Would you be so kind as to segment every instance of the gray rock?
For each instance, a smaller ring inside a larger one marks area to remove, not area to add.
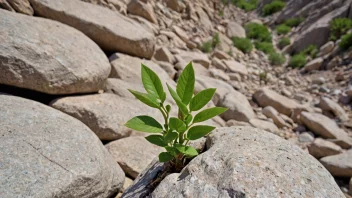
[[[0,162],[1,166],[0,189],[0,195],[5,198],[16,197],[31,197],[35,198],[52,197],[91,197],[104,198],[109,197],[118,192],[122,187],[125,177],[122,169],[118,166],[93,132],[87,127],[79,121],[59,111],[39,103],[17,97],[6,95],[0,95]]]
[[[266,117],[271,118],[274,122],[274,124],[280,128],[286,127],[290,127],[290,125],[285,122],[285,121],[273,107],[269,106],[265,107],[262,111],[262,112]]]
[[[146,2],[141,1],[143,0],[131,0],[127,5],[127,10],[130,14],[142,17],[155,24],[159,23],[158,22],[156,18],[156,16],[154,12],[153,6],[148,3],[148,1]]]
[[[237,73],[238,73],[245,76],[246,75],[248,75],[248,71],[245,65],[242,64],[236,61],[232,60],[227,60],[229,61],[224,61],[225,65],[226,63],[227,68],[230,72]]]
[[[343,198],[344,196],[331,175],[319,162],[296,146],[291,144],[277,136],[273,135],[262,130],[256,129],[248,127],[219,128],[208,138],[210,149],[194,159],[179,173],[168,175],[158,186],[151,195],[151,197],[191,197],[195,198],[212,197],[301,197],[338,197]]]
[[[342,121],[345,121],[349,119],[348,115],[347,114],[343,108],[337,103],[330,99],[326,97],[322,97],[320,101],[319,106],[322,110],[326,111],[331,112],[338,118]]]
[[[330,173],[334,176],[348,177],[352,177],[352,150],[350,150],[346,152],[338,155],[335,155],[322,158],[320,161]]]
[[[301,115],[300,119],[303,124],[309,128],[312,132],[325,138],[331,138],[341,140],[344,144],[343,148],[348,148],[352,146],[352,140],[343,129],[339,128],[335,121],[321,114],[317,113],[302,112]]]
[[[110,72],[111,67],[105,55],[98,46],[82,33],[70,27],[54,21],[35,17],[31,17],[2,10],[0,10],[0,28],[0,84],[4,84],[33,90],[50,94],[67,94],[96,92],[101,89]]]
[[[322,59],[324,58],[317,58],[309,62],[305,65],[303,69],[306,71],[308,71],[319,70],[324,60]]]
[[[182,51],[177,55],[179,56],[188,64],[190,62],[198,63],[205,67],[205,68],[209,68],[211,62],[210,61],[207,55],[199,52],[187,51]]]
[[[47,0],[29,0],[37,15],[55,20],[56,20],[71,26],[81,31],[97,43],[103,50],[110,51],[118,51],[136,56],[150,59],[154,52],[155,42],[155,38],[153,34],[147,30],[140,24],[131,19],[128,18],[119,13],[103,7],[76,0],[57,0],[53,1]]]
[[[84,123],[93,131],[94,131],[101,140],[114,140],[130,136],[133,131],[123,125],[130,119],[139,115],[149,115],[161,121],[162,119],[160,112],[158,110],[147,107],[142,103],[134,99],[120,97],[116,95],[108,93],[101,94],[78,96],[70,96],[57,99],[51,102],[51,106],[78,119]]]
[[[10,11],[15,12],[15,11],[7,1],[8,0],[0,0],[0,8]]]
[[[168,49],[169,48],[163,47],[162,47],[157,50],[156,51],[154,55],[154,58],[159,61],[164,61],[172,64],[176,62],[175,58]]]
[[[273,123],[268,121],[257,119],[251,119],[249,122],[253,127],[265,130],[272,133],[277,135],[279,134],[279,130],[277,126]]]
[[[227,35],[229,38],[236,37],[244,38],[246,37],[246,33],[243,27],[239,24],[233,21],[232,21],[227,24],[227,32],[226,30]]]
[[[313,142],[314,140],[314,136],[311,134],[307,132],[303,132],[305,133],[300,134],[298,137],[299,142],[304,143]]]
[[[322,138],[318,138],[314,140],[314,142],[310,145],[308,147],[309,153],[313,156],[319,159],[320,158],[328,156],[335,155],[342,153],[342,148],[339,146],[331,142],[321,139]]]
[[[229,109],[225,112],[221,116],[225,121],[233,119],[239,121],[243,121],[247,122],[253,118],[255,117],[254,111],[253,110],[250,104],[245,96],[241,93],[235,90],[231,90],[228,94],[225,95],[223,99],[219,101],[218,106],[226,107]]]
[[[129,176],[133,179],[151,163],[153,159],[157,157],[159,153],[163,152],[165,150],[161,147],[159,147],[150,143],[143,137],[129,137],[121,139],[109,143],[105,146],[111,154],[114,159],[120,166],[128,176]]]
[[[32,16],[34,13],[33,9],[30,4],[28,0],[9,0],[7,1],[15,11],[20,13]]]

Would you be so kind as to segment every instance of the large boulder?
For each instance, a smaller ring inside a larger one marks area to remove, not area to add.
[[[229,93],[225,95],[223,99],[219,101],[218,105],[224,107],[228,108],[228,110],[220,116],[226,120],[229,120],[234,119],[234,120],[247,122],[255,117],[255,114],[249,102],[246,97],[241,93],[233,89]]]
[[[227,35],[229,38],[236,37],[244,38],[246,37],[246,33],[243,27],[239,24],[233,21],[232,21],[227,24],[227,28],[226,33],[227,31]]]
[[[120,97],[114,94],[106,93],[101,94],[78,96],[70,96],[57,99],[51,102],[51,106],[78,119],[88,126],[93,131],[94,131],[101,140],[114,140],[130,136],[133,131],[123,125],[131,118],[140,115],[148,115],[162,120],[160,112],[155,109],[146,106],[142,103],[133,99]]]
[[[348,135],[343,129],[339,128],[335,121],[321,114],[317,113],[302,112],[301,115],[300,119],[302,123],[308,127],[311,131],[325,138],[328,138],[337,139],[344,143],[341,146],[344,148],[348,148],[352,146],[352,138],[348,136]]]
[[[208,138],[208,142],[209,150],[193,159],[181,172],[168,175],[156,188],[152,193],[150,197],[184,197],[203,198],[205,194],[207,197],[334,197],[344,198],[343,194],[328,171],[314,158],[296,146],[275,135],[269,133],[262,130],[249,127],[233,127],[229,128],[221,128],[213,132]]]
[[[267,88],[262,88],[254,93],[253,97],[261,107],[271,106],[277,110],[279,112],[288,116],[291,116],[292,111],[300,107],[300,105],[294,101],[271,90]]]
[[[145,58],[151,58],[154,52],[155,43],[155,39],[154,35],[137,22],[107,8],[76,0],[30,0],[31,3],[36,13],[40,16],[56,20],[71,26],[81,31],[97,43],[103,50],[110,51],[117,51]]]
[[[335,155],[322,158],[320,161],[333,176],[350,177],[352,177],[352,150],[350,150],[346,152],[338,155]]]
[[[97,45],[82,33],[70,27],[54,21],[40,18],[31,17],[2,10],[0,10],[0,84],[4,84],[33,90],[50,94],[66,94],[96,92],[103,87],[104,83],[110,72],[111,67],[105,55]]]
[[[151,163],[153,159],[157,157],[160,153],[165,150],[161,147],[157,146],[150,143],[143,137],[136,136],[134,137],[129,137],[114,141],[111,142],[105,145],[108,150],[116,161],[121,167],[127,175],[134,179],[138,176],[138,174],[144,170],[147,166],[147,165]]]
[[[31,197],[35,198],[52,197],[95,197],[104,198],[109,197],[118,192],[122,186],[125,178],[124,173],[101,143],[94,133],[87,127],[79,121],[61,112],[39,103],[17,97],[6,95],[0,95],[0,162],[1,166],[0,189],[0,193],[1,197]]]

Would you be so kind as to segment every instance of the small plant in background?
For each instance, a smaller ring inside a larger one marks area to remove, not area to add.
[[[259,42],[257,41],[253,44],[255,44],[256,49],[261,51],[265,53],[265,54],[269,54],[275,51],[273,44],[270,42]]]
[[[333,41],[335,41],[341,38],[341,36],[345,34],[351,29],[352,29],[352,20],[347,18],[336,18],[330,22],[330,39]]]
[[[280,35],[284,35],[290,32],[291,31],[291,27],[284,24],[282,24],[276,27],[276,32]]]
[[[352,46],[352,33],[348,33],[350,34],[347,34],[343,36],[342,36],[341,40],[339,44],[339,48],[345,51],[346,50],[350,49]]]
[[[279,48],[282,49],[287,46],[291,44],[291,42],[289,38],[288,37],[284,37],[280,39],[278,45]]]
[[[237,7],[241,9],[246,11],[247,12],[255,10],[257,8],[258,0],[230,0],[232,4],[233,4]]]
[[[276,65],[275,66],[284,64],[286,61],[286,60],[285,56],[276,52],[271,52],[269,55],[269,60],[272,65]]]
[[[319,50],[318,49],[315,45],[309,45],[308,47],[304,49],[301,53],[303,53],[303,54],[311,57],[314,58],[317,56]]]
[[[215,33],[211,40],[204,42],[200,47],[201,50],[206,53],[209,53],[219,45],[220,45],[220,41],[219,34],[217,33]]]
[[[240,50],[244,53],[248,53],[252,51],[253,47],[253,45],[250,39],[246,38],[232,37],[233,44],[236,48]]]
[[[280,11],[285,7],[285,2],[279,0],[275,0],[271,2],[272,3],[267,4],[263,7],[262,12],[264,16],[268,16]]]
[[[193,66],[190,62],[182,72],[177,83],[176,90],[167,85],[170,94],[178,106],[178,117],[170,117],[171,107],[169,104],[165,105],[166,95],[161,82],[156,73],[143,64],[141,70],[142,82],[147,93],[142,93],[137,91],[129,90],[137,99],[150,107],[158,109],[163,116],[164,120],[163,125],[153,118],[149,116],[143,115],[132,118],[124,125],[134,130],[154,134],[146,137],[149,142],[158,146],[164,147],[166,151],[159,154],[159,162],[169,162],[172,168],[176,171],[180,171],[183,167],[187,159],[195,157],[199,154],[196,149],[188,145],[190,141],[199,139],[205,136],[215,129],[216,127],[198,124],[225,112],[227,108],[217,107],[210,108],[200,111],[212,99],[216,89],[214,88],[206,89],[194,95],[195,77]],[[201,111],[192,116],[192,112]]]
[[[254,23],[249,23],[245,25],[245,27],[246,33],[248,38],[258,40],[256,41],[267,42],[272,42],[272,39],[271,34],[269,30],[265,25]]]
[[[290,18],[285,21],[284,24],[290,27],[296,27],[301,23],[304,21],[304,17],[299,17],[297,18]]]
[[[215,33],[212,39],[213,43],[213,48],[216,48],[219,44],[220,46],[220,42],[219,33]]]
[[[299,54],[297,54],[291,57],[289,64],[290,67],[296,68],[300,68],[304,67],[307,62],[307,58],[305,54],[301,53]]]
[[[267,84],[269,80],[268,77],[268,73],[266,71],[262,71],[264,72],[259,73],[260,82],[264,81],[265,84]]]

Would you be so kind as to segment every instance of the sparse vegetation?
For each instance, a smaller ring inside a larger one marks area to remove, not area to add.
[[[289,38],[288,37],[284,37],[282,38],[281,38],[278,44],[278,46],[281,50],[282,49],[287,46],[291,44],[291,42]]]
[[[300,17],[296,18],[292,18],[288,19],[283,23],[287,26],[292,27],[296,27],[301,23],[304,21],[304,17]]]
[[[219,35],[218,33],[215,33],[211,40],[204,42],[200,47],[201,50],[206,53],[209,53],[220,44],[220,40]]]
[[[291,31],[291,27],[284,24],[282,24],[276,27],[276,32],[280,35],[284,35],[290,32]]]
[[[271,2],[272,3],[267,4],[263,7],[262,12],[264,16],[268,16],[280,11],[285,7],[285,2],[284,2],[280,0],[275,0]]]
[[[234,46],[240,50],[245,53],[249,53],[253,49],[253,45],[250,39],[246,38],[233,37],[232,39],[233,43]]]
[[[269,60],[272,65],[280,65],[284,64],[286,60],[285,56],[279,53],[275,52],[271,52],[269,55]]]
[[[309,46],[301,52],[303,54],[309,56],[313,58],[315,58],[318,53],[319,50],[318,49],[315,45],[311,45]]]
[[[299,54],[297,54],[291,57],[289,64],[290,67],[296,68],[300,68],[304,67],[307,62],[307,58],[305,54],[301,53]]]
[[[272,42],[272,38],[271,34],[269,30],[265,25],[254,23],[249,23],[245,25],[245,27],[246,33],[248,38],[258,40],[256,41],[265,42]]]
[[[343,36],[342,36],[341,40],[339,44],[340,49],[345,50],[347,50],[351,48],[352,46],[352,33],[348,33],[350,34],[347,34]]]
[[[228,2],[233,4],[237,7],[246,11],[247,12],[255,10],[257,8],[258,0],[223,0],[223,3],[228,3]]]
[[[261,51],[265,53],[265,54],[269,54],[275,51],[275,50],[272,43],[270,42],[257,42],[259,41],[255,42],[255,45],[256,49]]]
[[[351,29],[352,29],[352,20],[347,18],[337,18],[333,20],[332,20],[330,24],[330,39],[333,41],[335,41],[341,38],[341,36],[345,34]]]

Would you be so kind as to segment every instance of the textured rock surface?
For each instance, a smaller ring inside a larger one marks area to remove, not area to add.
[[[103,87],[104,82],[109,74],[111,67],[105,55],[98,46],[82,33],[70,27],[54,21],[17,14],[2,10],[0,10],[0,84],[5,84],[18,87],[25,88],[50,94],[70,94],[77,93],[96,92]]]
[[[307,154],[297,147],[276,136],[261,130],[248,127],[233,127],[231,128],[222,128],[217,130],[208,138],[210,149],[206,152],[198,156],[194,159],[184,168],[180,174],[172,174],[166,177],[152,193],[151,197],[191,197],[198,198],[206,196],[209,197],[337,197],[344,198],[343,194],[328,171],[317,161],[311,156]]]
[[[275,124],[271,122],[263,120],[257,119],[251,119],[249,122],[252,126],[257,128],[262,129],[275,134],[278,134],[279,130]]]
[[[247,99],[244,95],[237,91],[233,90],[232,90],[227,94],[226,94],[222,100],[218,103],[218,105],[223,107],[227,107],[228,109],[225,113],[220,116],[226,120],[229,120],[234,119],[238,121],[243,121],[247,122],[251,119],[255,117],[255,115],[252,108],[249,103]]]
[[[259,105],[263,107],[270,106],[274,107],[277,111],[288,116],[290,116],[293,110],[299,108],[299,104],[298,104],[294,101],[279,94],[267,88],[263,88],[255,92],[254,95],[255,100],[259,103]]]
[[[352,177],[352,150],[350,150],[346,152],[338,155],[335,155],[322,158],[320,161],[333,176]]]
[[[0,95],[0,162],[1,166],[0,189],[0,193],[1,197],[33,197],[37,198],[50,197],[97,197],[105,198],[110,196],[117,192],[122,187],[125,177],[123,172],[110,155],[93,132],[83,124],[77,120],[56,110],[36,102],[7,95]]]
[[[158,119],[161,116],[157,110],[147,107],[142,103],[136,100],[128,98],[122,98],[114,94],[104,93],[105,94],[100,94],[81,96],[73,96],[61,98],[54,100],[51,104],[51,106],[76,118],[84,123],[93,131],[94,131],[101,140],[114,140],[129,136],[131,135],[132,131],[123,125],[133,117],[143,114],[144,115],[149,115]]]
[[[345,143],[344,144],[343,148],[348,148],[352,146],[352,138],[350,138],[344,130],[338,127],[338,126],[334,121],[327,117],[321,114],[315,113],[302,112],[301,117],[301,121],[311,130],[315,133],[325,138],[331,138],[340,140]]]
[[[150,143],[143,137],[128,137],[122,139],[111,142],[105,145],[107,149],[111,154],[116,161],[124,171],[127,175],[134,179],[142,171],[147,167],[147,165],[151,163],[153,159],[157,157],[159,153],[165,150],[161,147],[157,146]]]
[[[129,4],[127,6],[127,11],[131,14],[143,17],[144,18],[153,23],[156,23],[157,25],[157,20],[152,6],[150,4],[146,3],[141,0],[131,0]]]
[[[9,3],[14,10],[20,13],[22,13],[28,15],[33,15],[34,13],[33,9],[30,4],[28,0],[8,0],[7,2]]]
[[[343,121],[344,121],[348,120],[348,116],[343,108],[337,103],[330,99],[326,97],[322,97],[320,101],[319,106],[322,110],[331,112],[338,118]]]
[[[233,21],[232,21],[228,23],[227,28],[227,35],[229,38],[236,37],[244,38],[246,37],[246,33],[243,27],[237,23]]]
[[[40,16],[56,20],[74,27],[84,33],[98,44],[103,49],[109,51],[117,51],[145,58],[151,58],[154,52],[155,40],[154,35],[148,31],[140,24],[118,13],[103,7],[76,0],[57,0],[53,1],[47,0],[30,0],[31,3],[36,13]]]
[[[324,139],[318,138],[316,139],[315,139],[313,143],[308,147],[309,153],[313,156],[317,158],[320,158],[328,156],[335,155],[342,153],[342,151],[341,147],[331,142],[323,140]]]

